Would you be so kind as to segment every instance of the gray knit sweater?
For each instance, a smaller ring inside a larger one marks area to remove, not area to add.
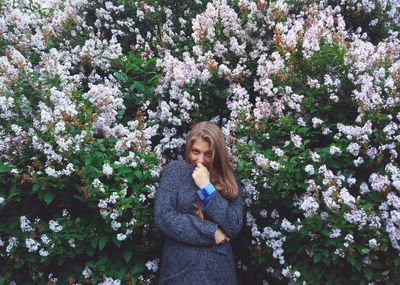
[[[160,274],[160,285],[195,285],[199,284],[203,285],[236,284],[236,277],[234,261],[231,246],[229,242],[217,245],[215,243],[215,232],[218,226],[232,239],[241,231],[243,220],[243,201],[240,186],[238,182],[239,194],[233,201],[226,200],[218,191],[203,210],[207,220],[202,221],[194,215],[194,201],[200,201],[196,192],[198,189],[191,175],[196,166],[181,160],[170,162],[165,168],[156,195],[154,215],[156,227],[164,233],[166,237],[162,256]]]

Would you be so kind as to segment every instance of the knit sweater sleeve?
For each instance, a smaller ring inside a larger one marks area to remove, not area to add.
[[[155,206],[154,210],[155,226],[166,235],[171,238],[181,242],[197,246],[215,245],[215,233],[217,229],[217,224],[211,221],[202,221],[195,215],[179,213],[177,210],[177,198],[181,180],[179,169],[174,167],[174,163],[170,163],[164,170],[155,198]]]
[[[204,210],[210,217],[214,222],[216,222],[229,237],[235,237],[241,230],[243,223],[243,203],[242,192],[239,181],[237,179],[237,184],[239,189],[238,194],[236,198],[230,201],[225,198],[217,191],[213,194],[213,196],[205,207]]]

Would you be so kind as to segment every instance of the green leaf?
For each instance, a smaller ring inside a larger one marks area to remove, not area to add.
[[[13,185],[10,191],[10,193],[8,197],[8,199],[14,198],[15,197],[19,195],[20,193],[19,189],[15,186],[17,185]]]
[[[47,203],[45,204],[49,204],[54,200],[55,194],[53,191],[46,191],[43,198],[45,199],[43,200]]]
[[[98,237],[97,239],[96,237],[92,239],[91,244],[91,246],[94,250],[97,246],[98,242]]]
[[[371,280],[373,276],[373,272],[368,268],[367,267],[364,271],[365,275],[368,280]]]
[[[383,276],[388,276],[390,272],[391,271],[387,270],[383,272],[382,273]]]
[[[144,86],[141,82],[137,81],[136,81],[131,85],[130,89],[131,88],[132,90],[135,89],[140,92],[143,93],[144,91]]]
[[[36,183],[37,184],[33,184],[32,188],[32,192],[35,193],[40,190],[41,186],[40,184]]]
[[[318,263],[322,258],[322,255],[318,253],[316,254],[314,254],[313,259],[314,263]]]
[[[115,75],[115,77],[119,80],[123,82],[126,82],[128,79],[128,77],[125,73],[121,72],[116,72]]]
[[[11,168],[3,164],[0,164],[0,173],[5,173],[10,171],[11,169]]]
[[[94,254],[94,249],[90,247],[88,247],[87,249],[87,253],[91,258]]]
[[[118,174],[121,175],[127,174],[132,172],[132,169],[128,167],[122,167],[118,170]]]
[[[394,260],[394,265],[396,266],[400,266],[400,257],[396,257]]]
[[[108,237],[104,236],[99,238],[99,243],[98,241],[100,251],[104,248],[108,240]]]
[[[371,251],[370,250],[369,248],[362,248],[361,251],[362,253],[367,254]]]
[[[134,173],[136,177],[140,180],[142,179],[143,175],[141,171],[139,170],[135,170]]]
[[[226,99],[228,94],[228,90],[226,89],[222,91],[217,94],[217,98],[218,97],[222,99]]]
[[[132,272],[135,274],[143,272],[145,269],[145,264],[143,263],[139,263],[134,266],[133,267]]]
[[[124,258],[127,263],[129,262],[132,257],[133,252],[132,249],[133,248],[126,248],[123,253]]]

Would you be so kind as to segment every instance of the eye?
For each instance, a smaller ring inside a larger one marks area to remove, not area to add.
[[[195,154],[199,154],[199,151],[195,149],[194,149],[191,151]]]
[[[207,153],[205,154],[209,159],[211,157],[211,153]]]

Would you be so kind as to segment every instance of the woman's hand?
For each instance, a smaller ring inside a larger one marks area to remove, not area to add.
[[[216,244],[220,244],[226,242],[224,241],[228,241],[231,239],[220,229],[218,227],[215,233],[215,240]]]
[[[197,167],[195,169],[192,174],[192,176],[196,185],[201,189],[203,188],[210,183],[210,175],[208,170],[205,166],[200,163],[197,163]]]

